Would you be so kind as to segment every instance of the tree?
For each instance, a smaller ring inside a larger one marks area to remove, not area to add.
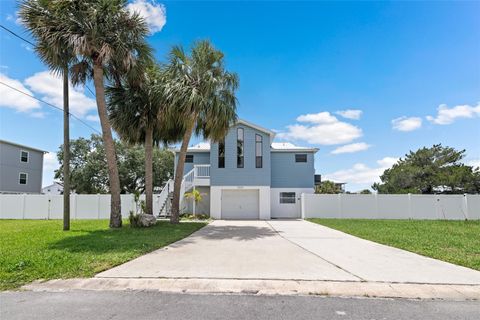
[[[183,176],[185,159],[188,146],[192,134],[200,135],[214,142],[224,138],[229,128],[237,120],[236,109],[236,100],[235,92],[238,86],[238,76],[225,70],[223,53],[217,50],[207,41],[201,41],[194,44],[189,57],[181,47],[175,47],[171,50],[169,63],[166,68],[167,81],[165,87],[166,95],[171,115],[170,121],[179,128],[183,135],[175,173],[171,223],[179,223],[180,191]]]
[[[149,32],[145,20],[137,13],[130,13],[126,8],[127,0],[85,0],[81,1],[57,0],[55,5],[62,14],[53,16],[51,31],[48,38],[52,42],[65,42],[78,60],[71,68],[73,84],[83,84],[88,80],[93,79],[97,106],[107,161],[111,198],[110,228],[119,228],[122,224],[121,214],[120,187],[115,147],[106,108],[104,79],[118,83],[121,75],[126,75],[133,81],[140,76],[135,72],[142,69],[136,67],[151,60],[151,50],[145,40]]]
[[[70,180],[69,165],[70,161],[69,130],[69,66],[76,61],[76,57],[64,39],[56,37],[51,40],[52,31],[55,27],[55,17],[61,16],[62,12],[55,2],[28,0],[20,3],[19,15],[23,24],[29,31],[36,41],[35,50],[40,59],[55,73],[61,75],[63,79],[63,130],[64,140],[63,144],[64,148],[63,152],[64,156],[63,177],[64,177],[63,186],[64,190],[63,197],[63,230],[66,231],[70,229]]]
[[[465,150],[458,151],[450,147],[443,147],[440,143],[429,148],[424,147],[414,152],[411,151],[390,168],[384,171],[381,177],[381,183],[376,183],[371,187],[381,193],[420,193],[424,194],[441,193],[478,193],[480,190],[480,170],[463,164],[461,161],[465,156]]]
[[[106,166],[105,151],[101,136],[93,134],[89,139],[83,138],[79,138],[71,141],[71,178],[72,190],[78,193],[83,194],[109,193],[108,170]],[[143,146],[131,146],[124,142],[120,141],[116,141],[116,147],[118,158],[119,177],[121,193],[125,193],[144,192],[145,186],[145,173],[143,165],[145,161],[145,152]],[[156,190],[160,190],[161,186],[173,175],[174,156],[171,151],[154,148],[153,153],[153,185],[157,187]],[[63,159],[63,148],[61,146],[57,156],[61,166],[55,173],[55,178],[63,181],[63,173],[62,169]]]
[[[192,199],[194,203],[193,210],[193,214],[195,217],[196,213],[196,205],[202,201],[203,199],[202,195],[197,189],[193,189],[192,191],[185,193],[185,197],[188,199]]]
[[[316,187],[315,193],[320,194],[335,194],[342,193],[342,190],[340,185],[332,181],[328,180],[323,180],[320,185]]]
[[[372,192],[368,189],[364,189],[360,191],[359,194],[372,194]]]
[[[145,180],[146,208],[145,213],[152,214],[153,208],[153,180],[152,157],[154,145],[161,143],[166,143],[177,140],[181,138],[179,134],[171,136],[170,133],[175,131],[167,131],[165,123],[166,111],[165,102],[163,96],[163,90],[162,77],[160,68],[152,63],[144,72],[144,76],[143,80],[136,83],[130,83],[127,79],[123,79],[121,82],[107,88],[108,106],[108,110],[110,121],[114,129],[124,141],[130,144],[143,144],[145,147]]]

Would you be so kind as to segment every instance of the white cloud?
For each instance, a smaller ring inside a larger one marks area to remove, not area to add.
[[[88,114],[90,115],[86,115],[85,119],[90,121],[99,122],[100,122],[100,120],[98,114]]]
[[[22,21],[18,13],[18,11],[17,11],[13,14],[15,15],[9,14],[7,14],[6,19],[8,21],[15,22],[15,24],[19,25],[23,25]]]
[[[421,128],[422,124],[422,119],[418,117],[408,117],[404,116],[392,120],[392,128],[395,130],[407,132],[409,131],[413,131],[418,129]]]
[[[60,165],[57,159],[57,155],[56,152],[49,152],[44,155],[43,174],[43,178],[42,185],[45,186],[52,184],[54,180],[54,171],[60,167]]]
[[[0,107],[4,107],[13,109],[20,112],[30,112],[33,110],[37,110],[41,108],[39,102],[27,96],[8,87],[4,85],[0,84]],[[7,75],[0,73],[0,81],[14,88],[22,91],[33,96],[33,92],[28,89],[18,80],[10,78]]]
[[[299,122],[303,122],[321,124],[333,123],[338,122],[337,118],[329,113],[330,112],[321,112],[314,114],[309,114],[301,115],[295,119]]]
[[[33,47],[29,45],[24,43],[21,43],[21,46],[28,51],[32,52],[35,50],[32,48]]]
[[[471,166],[475,168],[480,167],[480,159],[474,159],[472,160],[466,161],[465,165]]]
[[[340,110],[335,113],[345,118],[350,119],[356,120],[360,119],[361,116],[363,112],[362,110],[354,109],[349,109],[345,110]]]
[[[477,106],[463,105],[458,105],[452,108],[448,108],[448,106],[444,104],[440,105],[437,109],[437,116],[429,116],[425,117],[434,124],[445,125],[453,123],[457,118],[472,118],[480,116],[480,103],[478,103]]]
[[[325,180],[331,180],[337,182],[344,182],[348,184],[367,184],[371,185],[375,182],[380,182],[380,176],[385,170],[389,168],[398,161],[398,158],[390,157],[385,157],[375,162],[378,164],[373,168],[361,163],[354,164],[352,168],[336,171],[332,173],[324,175]]]
[[[149,27],[152,34],[161,31],[166,23],[166,9],[164,5],[160,4],[153,0],[134,0],[133,2],[127,5],[127,9],[133,12],[138,12],[146,21]]]
[[[368,144],[363,142],[359,142],[361,143],[354,143],[341,146],[333,150],[331,153],[334,154],[353,153],[366,150],[372,146]]]
[[[295,124],[287,126],[287,131],[285,132],[278,133],[277,137],[281,139],[292,140],[305,141],[311,144],[330,145],[348,143],[362,136],[362,130],[358,127],[348,123],[340,121],[328,112],[321,112],[316,114],[309,114],[301,115],[295,120],[308,124]]]
[[[48,71],[45,71],[36,73],[32,76],[26,79],[25,83],[31,90],[40,95],[42,99],[58,107],[62,108],[63,104],[63,83],[61,78],[55,76]],[[96,104],[95,100],[86,96],[81,88],[76,88],[71,85],[69,87],[69,100],[70,112],[75,115],[82,118],[86,117],[87,113],[96,109]]]

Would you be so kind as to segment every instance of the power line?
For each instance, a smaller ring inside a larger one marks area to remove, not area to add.
[[[63,109],[43,100],[38,98],[23,91],[13,87],[1,81],[0,80],[0,84],[1,84],[7,87],[24,95],[34,99],[43,103],[53,108],[63,112]],[[68,114],[84,125],[91,129],[99,134],[101,134],[101,132],[96,129],[85,122],[75,115],[69,112],[68,113]]]
[[[0,27],[13,35],[18,38],[35,47],[35,44],[34,44],[30,41],[24,38],[13,31],[4,26],[0,24]]]
[[[10,29],[0,24],[0,27],[6,31],[10,33],[16,37],[20,39],[34,47],[36,46],[35,44],[19,35]],[[88,85],[85,84],[85,86],[92,95],[95,96],[95,93],[90,89]]]

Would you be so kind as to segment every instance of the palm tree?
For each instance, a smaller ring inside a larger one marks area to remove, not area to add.
[[[145,150],[145,188],[146,200],[145,213],[153,215],[153,146],[162,143],[166,143],[179,140],[182,136],[172,130],[167,131],[165,119],[166,110],[163,95],[162,70],[157,66],[153,64],[144,71],[144,79],[134,84],[124,79],[118,84],[107,88],[108,113],[113,128],[125,142],[132,144],[144,144]]]
[[[223,53],[217,50],[207,41],[201,41],[194,44],[189,57],[181,47],[174,47],[170,54],[170,61],[166,71],[168,79],[165,85],[165,94],[169,102],[170,115],[170,122],[182,128],[183,135],[174,180],[174,189],[171,219],[171,223],[179,223],[180,192],[184,169],[185,158],[189,142],[193,133],[215,142],[223,138],[231,125],[237,119],[236,112],[236,100],[235,92],[238,86],[238,78],[236,74],[226,71],[224,66]]]
[[[127,76],[133,82],[141,77],[138,66],[149,61],[151,57],[151,49],[144,39],[149,33],[145,20],[137,13],[130,13],[126,8],[127,1],[123,0],[84,0],[80,1],[56,0],[55,5],[62,14],[53,16],[51,31],[47,38],[49,42],[53,43],[57,42],[66,43],[78,61],[71,66],[72,80],[73,84],[83,84],[93,78],[97,106],[106,153],[111,199],[110,228],[117,228],[122,226],[121,213],[120,186],[114,142],[108,117],[105,98],[105,79],[119,84],[121,76]]]
[[[64,136],[63,149],[64,154],[63,159],[63,203],[64,207],[63,222],[63,230],[66,231],[70,229],[70,150],[69,127],[69,67],[75,60],[75,56],[63,39],[57,38],[50,42],[51,31],[54,26],[55,17],[62,14],[55,5],[55,2],[52,2],[28,0],[20,3],[19,15],[24,25],[30,32],[33,37],[36,41],[35,50],[40,58],[53,72],[62,76],[63,80],[63,118],[64,128],[63,132]]]

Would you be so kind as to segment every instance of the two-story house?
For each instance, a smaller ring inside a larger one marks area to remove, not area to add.
[[[244,120],[240,120],[231,127],[223,141],[214,143],[201,143],[188,149],[187,153],[182,186],[182,193],[194,188],[198,190],[202,196],[202,201],[196,204],[188,199],[183,199],[183,207],[185,212],[192,212],[194,204],[196,213],[208,214],[214,219],[259,219],[282,218],[297,218],[301,216],[300,197],[301,193],[313,193],[315,181],[314,155],[319,149],[304,147],[298,147],[288,143],[273,143],[274,132]],[[178,157],[178,150],[176,150],[176,162]]]
[[[43,163],[43,158],[46,151],[41,150],[27,146],[3,140],[0,140],[0,193],[40,193],[42,185]]]

